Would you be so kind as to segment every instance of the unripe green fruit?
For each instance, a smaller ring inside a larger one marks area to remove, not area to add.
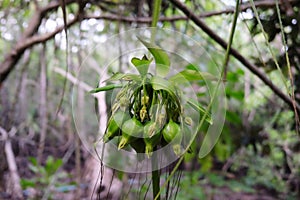
[[[106,132],[103,138],[103,142],[105,142],[106,143],[119,134],[120,126],[122,126],[123,122],[128,119],[128,116],[130,115],[126,115],[123,111],[122,113],[121,111],[116,113],[110,118],[108,123]]]
[[[125,133],[122,133],[122,135],[120,141],[118,145],[118,150],[122,149],[123,148],[127,145],[130,144],[134,141],[138,139],[139,138],[133,137]]]
[[[166,125],[162,131],[163,136],[166,142],[169,143],[178,135],[176,134],[180,134],[180,126],[171,119],[170,119],[168,124]]]
[[[180,155],[181,151],[181,147],[182,135],[180,126],[171,119],[170,119],[169,123],[165,126],[162,132],[164,138],[167,143],[168,143],[172,142],[172,146],[174,153],[178,156]]]
[[[122,134],[124,133],[131,136],[137,137],[141,137],[141,135],[143,132],[143,126],[140,121],[139,121],[134,117],[124,122],[124,124],[122,126]]]
[[[115,120],[111,120],[108,125],[106,132],[103,138],[103,142],[106,143],[112,139],[116,136],[118,135],[119,131],[119,127],[117,123],[116,124]]]

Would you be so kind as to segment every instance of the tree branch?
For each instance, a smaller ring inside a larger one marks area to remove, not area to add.
[[[0,65],[0,84],[7,78],[8,74],[12,71],[14,67],[18,62],[25,50],[31,47],[36,44],[47,41],[63,30],[63,26],[59,28],[53,32],[42,35],[37,36],[33,35],[37,32],[43,18],[47,13],[56,9],[60,6],[59,1],[51,1],[48,5],[42,8],[37,7],[35,13],[30,21],[28,28],[24,32],[16,44],[5,57],[4,61]],[[139,18],[129,17],[114,15],[101,15],[99,16],[87,15],[82,19],[92,19],[90,18],[117,21],[132,23],[132,22],[139,23],[150,23],[152,19],[149,17],[143,17]],[[194,16],[190,18],[202,18],[215,16],[217,15],[233,13],[235,8],[230,8],[220,11],[215,11],[207,12],[203,13],[198,16],[192,15]],[[255,2],[256,7],[265,8],[273,7],[275,4],[275,0],[264,0]],[[186,16],[162,17],[158,20],[162,21],[167,21],[171,22],[181,20],[188,20],[190,15],[190,14]],[[241,5],[241,12],[251,8],[251,4],[248,3]],[[294,5],[299,4],[299,0],[288,0],[289,4],[293,6]],[[68,28],[74,24],[78,21],[78,17],[68,23]],[[66,0],[66,5],[77,2],[75,0]],[[185,12],[192,13],[189,10]],[[283,0],[278,3],[282,4]],[[179,2],[177,1],[170,1],[173,2]]]
[[[134,23],[151,23],[152,19],[151,17],[138,17],[138,18],[122,16],[113,14],[108,14],[110,15],[87,15],[83,18],[86,19],[92,19],[90,18],[114,21],[118,21],[130,23],[136,22]],[[224,10],[218,11],[213,11],[201,13],[198,17],[199,18],[204,18],[211,17],[224,14],[230,14],[234,12],[234,8],[229,8]],[[264,0],[262,1],[254,2],[256,7],[263,8],[270,8],[275,6],[275,1],[271,0]],[[161,17],[160,16],[159,21],[164,22],[172,22],[182,20],[187,20],[190,18],[186,16],[173,16],[171,17]],[[240,6],[240,11],[245,11],[252,8],[250,3],[245,3]],[[289,0],[290,5],[294,5],[297,3],[299,4],[300,2],[296,0]],[[282,4],[282,0],[278,3]]]
[[[225,14],[229,14],[234,13],[234,7],[219,11],[212,11],[203,13],[198,16],[200,18],[210,17]],[[272,0],[262,0],[260,1],[255,1],[254,3],[256,8],[270,8],[275,7],[276,3],[276,1]],[[287,0],[283,1],[279,1],[279,5],[284,5],[287,3],[292,6],[300,3],[298,0]],[[250,3],[245,3],[240,5],[240,12],[245,11],[249,9],[252,9],[252,7]]]
[[[230,51],[231,55],[232,55],[254,74],[260,78],[266,85],[268,85],[271,90],[279,97],[290,106],[290,108],[294,110],[293,103],[292,99],[287,95],[281,91],[278,87],[273,84],[264,73],[259,70],[258,67],[250,62],[234,48],[231,48]],[[178,0],[170,0],[173,4],[187,16],[211,38],[221,46],[225,49],[226,49],[228,44],[211,29],[197,16],[182,3]],[[297,110],[299,113],[300,111],[300,106],[296,104]]]
[[[20,177],[18,173],[18,170],[14,153],[13,152],[12,146],[11,142],[10,137],[16,133],[17,131],[14,126],[9,132],[8,132],[0,126],[0,134],[3,139],[5,143],[5,152],[6,158],[8,165],[11,180],[12,188],[10,188],[12,197],[15,199],[24,199],[23,196],[22,189],[20,183]]]
[[[18,43],[12,51],[7,55],[6,56],[3,62],[1,63],[0,68],[0,83],[2,83],[17,63],[25,51],[26,49],[30,48],[34,45],[40,43],[45,42],[50,39],[54,37],[57,33],[61,32],[64,28],[64,26],[61,26],[54,31],[50,33],[45,33],[47,34],[33,36],[25,39],[22,43]],[[78,18],[74,18],[74,19],[70,21],[67,25],[67,27],[69,27],[75,24],[78,20]]]
[[[28,27],[17,42],[15,46],[9,53],[5,55],[4,61],[0,64],[0,83],[1,83],[7,78],[8,74],[12,71],[14,67],[18,62],[21,57],[27,48],[30,48],[31,46],[40,42],[46,41],[47,39],[44,40],[40,38],[48,38],[49,34],[47,36],[47,34],[43,36],[33,36],[37,31],[40,25],[42,20],[47,13],[56,9],[60,6],[59,2],[57,1],[51,1],[48,5],[42,8],[36,8],[35,14],[33,16],[29,23]],[[66,4],[69,4],[75,2],[75,0],[66,0]],[[52,36],[53,37],[57,32]],[[58,31],[59,32],[62,30]]]

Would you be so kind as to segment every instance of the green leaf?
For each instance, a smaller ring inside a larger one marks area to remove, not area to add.
[[[53,166],[55,170],[55,171],[62,166],[63,162],[62,159],[56,159],[53,164]]]
[[[187,102],[190,106],[196,110],[197,110],[203,115],[207,112],[209,112],[201,105],[200,104],[198,101],[192,99],[188,99],[190,100],[187,100]],[[213,124],[213,122],[211,118],[211,115],[208,113],[207,113],[205,119],[209,124]]]
[[[234,112],[227,110],[226,113],[226,121],[237,124],[241,125],[242,123],[241,117],[235,112]]]
[[[150,52],[154,58],[156,63],[156,74],[162,77],[164,77],[169,73],[170,67],[170,62],[168,54],[161,48],[158,46],[145,41],[140,38],[138,38],[146,47]]]
[[[198,70],[198,68],[193,64],[189,63],[185,68],[191,70]]]
[[[10,0],[3,0],[2,6],[4,9],[10,6]]]
[[[175,89],[174,85],[172,85],[169,81],[158,76],[153,76],[150,81],[151,84],[154,90],[164,90],[166,91],[173,96],[177,96],[175,94]]]
[[[44,168],[46,172],[47,175],[51,175],[52,174],[54,169],[53,168],[54,158],[51,156],[49,156],[46,161]]]
[[[234,98],[240,101],[243,101],[244,99],[244,91],[235,91],[231,88],[226,88],[226,96],[231,97],[229,98]]]
[[[62,159],[54,159],[53,156],[49,156],[46,161],[46,163],[45,167],[44,167],[48,176],[50,176],[54,174],[62,165],[63,163]]]
[[[36,185],[37,184],[33,181],[28,179],[21,179],[20,183],[23,189],[25,189],[29,187],[35,187]]]
[[[37,166],[38,164],[37,159],[34,157],[29,157],[28,159],[31,163],[32,165]]]
[[[98,93],[98,92],[111,90],[117,88],[122,88],[123,86],[124,85],[111,84],[109,85],[108,85],[98,88],[92,89],[94,90],[89,91],[89,93]]]
[[[149,65],[152,61],[152,59],[149,60],[146,56],[145,54],[142,59],[136,58],[137,57],[132,58],[131,62],[137,69],[142,76],[144,76],[148,73]]]
[[[136,81],[140,81],[141,79],[142,78],[138,75],[134,74],[126,74],[118,72],[114,74],[108,79],[103,81],[103,82],[114,81],[122,80],[129,81],[135,80]]]
[[[184,70],[176,74],[171,77],[170,77],[169,81],[173,82],[177,84],[179,83],[183,83],[189,81],[209,80],[216,81],[218,80],[218,78],[209,73],[205,72],[201,72],[197,70],[187,69]]]
[[[207,155],[207,156],[201,159],[199,159],[199,161],[201,165],[201,172],[208,172],[213,166],[213,159],[211,155]]]
[[[35,173],[39,173],[39,168],[38,167],[31,164],[28,165],[30,166],[28,166],[31,171]]]

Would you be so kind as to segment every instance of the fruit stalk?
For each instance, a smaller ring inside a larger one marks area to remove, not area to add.
[[[156,200],[160,200],[160,195],[158,195],[160,191],[160,173],[158,169],[158,157],[157,159],[158,154],[153,154],[152,159],[152,181],[153,195],[153,199],[157,196]],[[156,148],[156,146],[154,150],[155,152]]]

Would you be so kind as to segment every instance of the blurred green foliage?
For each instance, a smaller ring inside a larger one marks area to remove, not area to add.
[[[204,158],[199,161],[196,154],[206,129],[201,130],[199,136],[192,145],[193,153],[185,155],[185,163],[193,166],[192,172],[183,172],[178,195],[178,199],[207,199],[216,190],[210,190],[205,186],[222,187],[228,187],[231,191],[255,193],[255,187],[261,186],[273,192],[281,198],[286,199],[299,197],[300,177],[300,146],[299,137],[295,133],[295,123],[293,111],[288,107],[266,86],[232,57],[229,64],[225,83],[226,87],[227,106],[226,121],[221,137],[212,152]],[[41,45],[37,45],[30,48],[29,62],[19,62],[2,87],[1,98],[8,95],[8,102],[0,102],[1,125],[13,125],[19,128],[19,137],[26,137],[30,134],[39,134],[40,128],[38,111],[40,100],[39,94],[40,58]],[[51,141],[63,141],[68,135],[65,128],[63,119],[71,120],[71,113],[72,83],[68,82],[65,97],[60,115],[61,121],[56,118],[56,109],[62,93],[65,77],[55,71],[55,68],[66,69],[65,58],[64,34],[59,33],[53,39],[46,42],[47,82],[48,86],[47,97],[47,115],[50,119],[47,139],[51,138]],[[80,70],[82,59],[88,56],[92,58],[89,64],[96,68],[94,76],[99,76],[100,71],[106,66],[99,66],[103,61],[107,52],[90,52],[92,46],[107,40],[110,36],[121,31],[139,27],[147,27],[149,24],[125,23],[121,21],[95,20],[82,20],[81,25],[75,25],[69,29],[70,51],[70,67],[69,71],[73,76]],[[271,79],[274,84],[280,88],[284,89],[279,73],[266,47],[264,38],[251,9],[242,13],[239,19],[233,45],[251,62],[260,67],[262,72]],[[0,12],[0,55],[5,55],[14,45],[28,25],[35,11],[34,1],[18,1],[2,0]],[[299,2],[295,2],[291,8],[280,7],[284,31],[283,35],[287,42],[288,47],[287,51],[292,67],[296,99],[299,104],[300,84],[300,56],[299,52],[300,36],[299,31],[300,13]],[[207,54],[197,60],[200,71],[204,69],[215,70],[215,65],[220,66],[224,58],[224,51],[190,21],[161,22],[159,26],[176,30],[186,34],[200,43]],[[22,188],[33,187],[43,191],[53,178],[57,176],[61,179],[54,184],[60,184],[68,177],[65,173],[57,171],[63,164],[61,159],[55,159],[50,155],[44,165],[38,164],[35,158],[30,158],[29,170],[35,177],[22,180]],[[282,44],[279,23],[275,7],[258,8],[259,17],[267,34],[270,43],[285,77],[288,78],[287,65]],[[136,17],[136,4],[131,1],[92,1],[85,7],[85,12],[90,15],[117,14],[128,17]],[[213,11],[219,11],[230,7],[228,2],[216,0],[210,1],[197,1],[184,1],[188,7],[198,14]],[[232,18],[231,14],[222,14],[202,19],[220,36],[226,39]],[[61,25],[62,15],[60,9],[51,12],[44,16],[43,22],[38,30],[38,34],[53,31],[49,24]],[[163,1],[163,7],[161,16],[171,17],[182,14],[167,1]],[[147,0],[142,8],[141,17],[149,17],[151,10]],[[78,4],[72,4],[67,7],[69,15],[74,17],[78,9]],[[121,68],[116,64],[107,70],[109,74],[117,70],[126,71],[126,65]],[[114,47],[116,51],[126,50],[126,43],[120,38],[119,46]],[[207,90],[199,91],[198,96],[201,101],[205,101]],[[231,180],[215,171],[234,174],[235,179]],[[86,131],[93,136],[95,127],[86,124]],[[138,190],[146,194],[147,186],[143,185]],[[51,1],[38,1],[42,7],[46,5]],[[106,104],[110,110],[110,96],[107,96]],[[32,139],[36,147],[38,143],[37,137]],[[203,88],[203,82],[193,86]],[[112,160],[124,161],[112,156]],[[87,83],[94,87],[98,83]],[[127,177],[121,173],[120,179]],[[6,56],[1,56],[0,61],[4,60]],[[83,115],[87,118],[93,117]],[[226,165],[226,170],[222,169]]]

